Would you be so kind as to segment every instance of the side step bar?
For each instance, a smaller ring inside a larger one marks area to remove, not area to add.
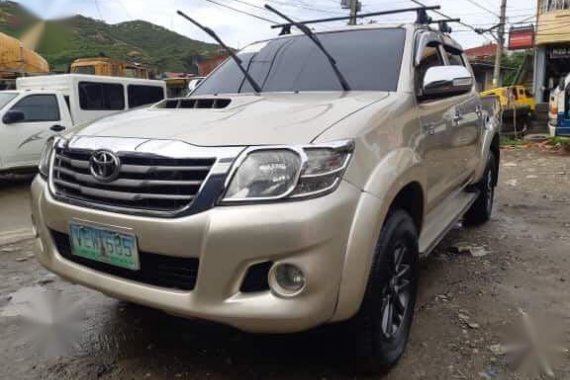
[[[420,256],[427,256],[439,243],[461,218],[476,200],[480,192],[469,192],[461,191],[452,195],[439,206],[427,215],[425,224],[419,240],[419,248]]]

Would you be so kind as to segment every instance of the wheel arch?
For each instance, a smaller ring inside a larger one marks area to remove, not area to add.
[[[423,227],[425,207],[425,198],[424,191],[421,185],[417,180],[409,183],[400,190],[392,201],[390,207],[390,211],[400,209],[406,211],[412,218],[417,229],[418,235],[419,235]]]
[[[422,181],[416,176],[420,167],[411,167],[389,188],[385,188],[381,196],[364,191],[362,193],[355,214],[345,255],[345,260],[337,305],[332,321],[339,321],[348,319],[355,315],[360,308],[366,289],[374,256],[375,248],[383,226],[391,211],[398,209],[402,209],[409,213],[418,229],[418,236],[420,235],[424,220],[426,196]]]

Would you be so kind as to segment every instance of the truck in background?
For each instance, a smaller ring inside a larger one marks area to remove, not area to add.
[[[136,63],[127,62],[105,57],[98,57],[94,58],[83,58],[77,59],[70,65],[70,73],[91,75],[110,76],[135,78],[146,79],[152,79],[154,76],[151,70],[143,65]]]
[[[11,171],[27,171],[36,167],[46,140],[52,136],[75,126],[130,109],[140,107],[158,102],[166,97],[166,84],[162,81],[127,78],[121,78],[87,75],[67,74],[59,75],[18,78],[16,82],[16,90],[0,91],[0,172]]]
[[[20,40],[0,32],[0,90],[7,89],[11,89],[15,88],[15,78],[33,75],[43,75],[49,73],[50,68],[48,63],[43,57],[32,50],[25,47]]]

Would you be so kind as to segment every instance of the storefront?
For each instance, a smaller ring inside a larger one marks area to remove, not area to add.
[[[537,28],[535,38],[536,50],[534,66],[535,66],[533,82],[533,88],[535,96],[537,102],[542,103],[548,102],[551,90],[555,88],[561,78],[570,73],[570,1],[566,0],[538,0],[538,13]]]

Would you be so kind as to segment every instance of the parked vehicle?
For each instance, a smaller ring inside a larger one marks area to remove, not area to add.
[[[514,133],[515,138],[521,134],[525,134],[531,121],[536,111],[536,103],[531,93],[523,86],[513,86],[498,88],[481,92],[482,97],[493,95],[497,96],[501,104],[503,121],[502,126],[502,132],[506,134]]]
[[[549,128],[551,136],[563,136],[570,137],[570,74],[561,80],[560,83],[551,93],[549,105]]]
[[[228,324],[249,332],[290,333],[349,319],[357,362],[362,370],[383,370],[395,364],[406,347],[417,293],[420,255],[428,255],[461,217],[466,225],[482,224],[491,218],[500,157],[496,100],[492,98],[484,106],[477,91],[472,71],[461,47],[449,36],[422,23],[389,25],[374,24],[344,27],[317,34],[305,27],[302,34],[289,34],[286,27],[279,37],[248,46],[211,73],[189,98],[168,99],[148,108],[106,118],[56,138],[46,148],[32,190],[33,216],[37,230],[37,258],[45,267],[67,279],[118,298],[154,307],[179,316],[196,317]]]
[[[498,96],[502,107],[505,110],[519,109],[523,112],[529,112],[533,114],[536,112],[536,102],[533,96],[527,88],[521,85],[515,85],[517,86],[501,87],[481,92],[481,96],[494,95]]]
[[[149,79],[153,78],[153,74],[149,68],[141,64],[121,61],[106,57],[98,57],[94,58],[83,58],[77,59],[71,64],[70,73],[91,75],[112,76],[125,77],[145,79]]]
[[[161,81],[79,75],[65,75],[39,76],[17,79],[17,91],[0,91],[0,171],[28,170],[37,167],[43,146],[48,138],[69,129],[75,125],[86,123],[124,110],[154,103],[165,98],[165,83]]]
[[[47,74],[50,70],[48,62],[41,56],[32,50],[24,47],[21,41],[3,33],[0,33],[0,90],[7,89],[14,89],[16,78],[25,76]]]
[[[549,103],[548,125],[550,136],[554,137],[556,134],[556,130],[558,123],[558,99],[560,91],[559,86],[550,91]]]

